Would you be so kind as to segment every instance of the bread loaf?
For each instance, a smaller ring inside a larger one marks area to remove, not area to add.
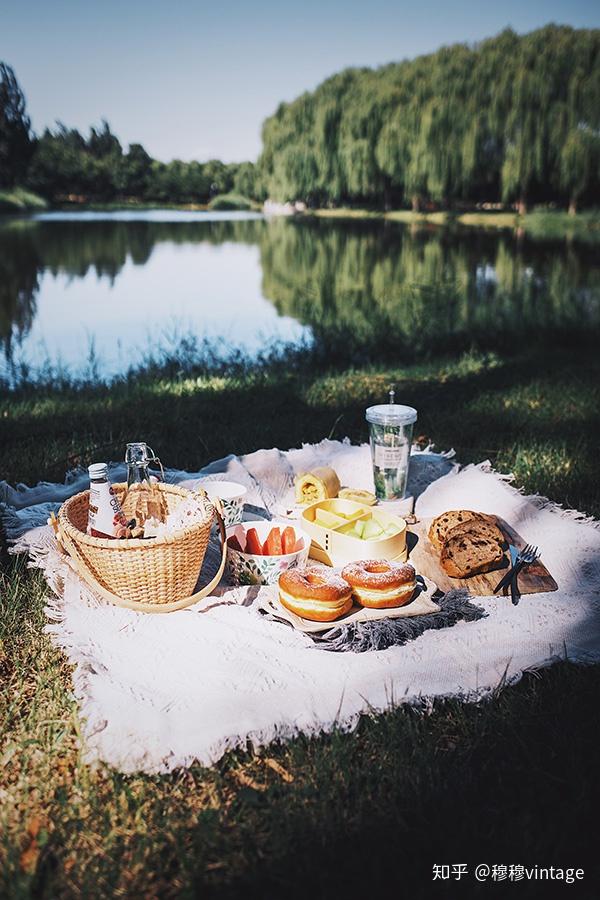
[[[446,533],[444,541],[444,547],[453,538],[459,536],[472,537],[486,537],[493,541],[496,541],[504,550],[507,546],[506,541],[502,532],[495,523],[488,518],[482,518],[472,519],[454,527]]]
[[[491,571],[501,567],[504,561],[504,551],[502,547],[496,540],[473,531],[463,535],[457,534],[448,540],[442,549],[441,558],[441,564],[444,570],[450,577],[459,578],[465,578],[477,574]]]
[[[429,531],[429,537],[433,545],[441,551],[441,566],[450,577],[461,578],[494,570],[502,566],[504,562],[504,552],[507,546],[506,540],[502,532],[495,523],[494,517],[468,510],[453,510],[442,514],[432,521]]]
[[[482,514],[468,510],[450,510],[436,517],[431,523],[428,535],[431,542],[437,550],[441,550],[443,546],[449,531],[458,526],[474,519],[483,519]]]

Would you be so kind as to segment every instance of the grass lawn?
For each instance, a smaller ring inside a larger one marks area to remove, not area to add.
[[[523,679],[480,706],[437,701],[426,716],[406,708],[362,720],[357,731],[227,755],[214,770],[194,769],[161,778],[88,769],[81,763],[76,705],[70,690],[70,669],[43,632],[44,581],[20,560],[5,560],[0,591],[0,721],[0,896],[4,897],[355,896],[376,892],[385,897],[558,896],[545,882],[478,886],[470,881],[432,883],[433,864],[475,863],[586,868],[583,883],[557,886],[570,896],[597,897],[596,828],[600,767],[598,750],[600,667],[577,668],[565,663]],[[166,365],[108,386],[39,385],[0,395],[0,471],[10,482],[62,479],[69,465],[122,456],[125,441],[146,438],[167,465],[195,468],[220,455],[272,446],[289,447],[330,436],[365,439],[364,406],[382,399],[393,380],[397,399],[420,409],[418,432],[441,448],[454,446],[461,462],[489,458],[499,470],[515,472],[518,485],[599,517],[600,360],[595,349],[556,349],[515,355],[477,354],[405,368],[391,365],[358,369],[325,369],[297,358],[256,368],[237,366],[218,372]]]
[[[574,215],[568,215],[565,211],[539,209],[523,215],[508,211],[485,211],[461,212],[456,210],[425,212],[414,212],[410,210],[392,210],[388,211],[339,207],[339,208],[310,210],[306,215],[337,219],[384,219],[412,225],[431,225],[446,226],[455,224],[480,228],[520,228],[534,237],[555,238],[572,236],[582,240],[597,240],[600,233],[600,213],[596,210],[584,211]]]

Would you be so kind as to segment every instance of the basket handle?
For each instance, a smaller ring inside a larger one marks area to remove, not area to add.
[[[69,556],[77,572],[82,579],[94,592],[115,605],[138,611],[154,613],[165,613],[190,606],[209,595],[219,582],[221,578],[225,567],[227,552],[227,545],[224,521],[220,512],[215,505],[215,513],[219,527],[222,549],[219,567],[215,575],[207,585],[192,595],[170,603],[145,603],[127,600],[114,594],[100,584],[91,572],[85,561],[81,556],[75,544],[63,529],[59,528],[59,539]]]

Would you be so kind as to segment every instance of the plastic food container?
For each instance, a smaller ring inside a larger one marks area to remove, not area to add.
[[[377,507],[364,506],[354,501],[339,499],[330,499],[317,502],[304,510],[301,517],[302,529],[311,536],[310,557],[331,566],[341,566],[357,560],[372,558],[403,562],[407,560],[406,523],[404,519],[390,514]],[[369,532],[376,531],[381,526],[383,534],[369,538]],[[356,527],[366,535],[366,539],[356,536]]]
[[[394,403],[394,391],[390,390],[390,403],[369,407],[366,411],[366,419],[369,424],[371,453],[372,457],[375,491],[377,498],[381,500],[399,500],[405,496],[408,476],[412,439],[413,426],[417,418],[417,412],[414,408]]]

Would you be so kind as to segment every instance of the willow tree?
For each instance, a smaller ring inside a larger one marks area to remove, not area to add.
[[[560,184],[568,192],[569,202],[568,212],[572,215],[576,213],[578,202],[588,186],[594,182],[597,186],[600,182],[600,133],[592,131],[590,127],[582,123],[570,132],[563,146],[560,158]]]
[[[263,150],[259,164],[267,194],[279,200],[301,198],[313,203],[370,203],[378,206],[411,201],[416,208],[428,200],[438,203],[503,199],[525,210],[528,202],[570,200],[572,209],[578,201],[592,201],[598,190],[596,140],[600,131],[600,31],[550,26],[520,37],[509,29],[472,47],[464,44],[443,48],[435,53],[372,70],[346,70],[289,104],[282,104],[263,128]]]
[[[581,34],[577,42],[577,61],[568,83],[568,95],[565,102],[564,135],[559,155],[558,180],[560,187],[566,191],[569,204],[569,213],[574,214],[583,195],[591,189],[597,194],[600,183],[600,68],[598,61],[600,49],[596,31]]]
[[[0,61],[0,186],[12,186],[24,176],[33,148],[30,120],[27,114],[25,98],[12,68]]]
[[[538,186],[550,181],[556,166],[558,148],[564,138],[564,122],[565,96],[568,91],[570,40],[562,40],[572,32],[550,26],[519,39],[514,65],[514,75],[506,101],[507,111],[504,127],[505,149],[501,172],[503,199],[516,199],[519,212],[524,214],[531,194]]]

